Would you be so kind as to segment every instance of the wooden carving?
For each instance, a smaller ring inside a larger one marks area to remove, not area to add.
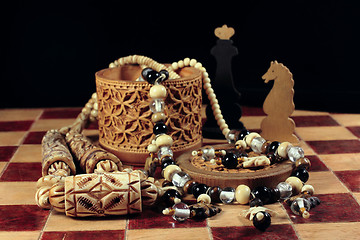
[[[108,171],[122,171],[122,162],[113,154],[108,152],[103,149],[96,146],[84,135],[76,132],[71,131],[66,134],[66,141],[70,147],[80,166],[83,171],[87,173],[93,173],[98,166],[102,166],[102,162],[107,162],[111,161],[111,167]]]
[[[42,157],[43,155],[42,164],[42,175],[45,176],[50,174],[54,174],[58,170],[62,169],[62,175],[76,174],[76,168],[71,154],[67,146],[63,135],[59,131],[55,130],[49,130],[43,138],[42,143]]]
[[[294,91],[293,87],[294,85],[294,81],[292,77],[292,73],[282,64],[276,61],[272,61],[269,69],[262,77],[265,83],[274,80],[274,84],[270,92],[266,98],[263,105],[263,109],[267,116],[261,123],[261,136],[266,139],[272,141],[278,141],[282,142],[287,141],[293,143],[297,143],[299,142],[298,138],[294,135],[295,123],[289,116],[294,112],[295,106],[293,101]]]
[[[234,29],[231,27],[226,26],[228,25],[224,25],[221,27],[219,27],[215,29],[214,34],[220,39],[225,39],[227,40],[231,38],[235,33]]]
[[[142,211],[140,177],[138,172],[135,171],[130,173],[123,172],[119,173],[86,174],[67,177],[65,180],[65,212],[67,216],[78,217],[94,216],[117,215],[124,215],[134,213],[138,213]]]
[[[99,71],[96,75],[97,95],[98,96],[99,142],[102,147],[118,156],[124,164],[143,165],[148,155],[147,147],[153,138],[153,124],[151,120],[152,111],[149,108],[150,101],[149,94],[150,85],[146,82],[135,81],[141,72],[141,68],[137,66],[123,66]],[[172,148],[175,154],[194,149],[200,146],[202,137],[201,126],[202,83],[200,71],[192,67],[182,69],[180,74],[182,78],[166,81],[164,84],[168,91],[167,97],[165,100],[165,112],[167,116],[166,124],[174,143]]]

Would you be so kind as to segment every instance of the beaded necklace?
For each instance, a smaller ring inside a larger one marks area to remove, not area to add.
[[[164,214],[172,215],[177,221],[183,221],[190,217],[201,218],[213,216],[222,210],[210,202],[228,204],[236,201],[240,204],[250,204],[250,209],[245,214],[253,223],[256,228],[264,231],[270,224],[272,211],[260,206],[282,200],[284,200],[291,205],[291,210],[296,214],[301,215],[305,218],[309,217],[309,209],[319,204],[319,200],[313,196],[314,188],[310,185],[304,185],[308,178],[307,170],[310,165],[310,161],[304,157],[304,152],[300,147],[296,147],[287,142],[282,143],[266,141],[258,133],[251,133],[246,130],[240,131],[229,129],[223,117],[213,89],[212,89],[209,76],[202,64],[193,59],[186,58],[167,67],[143,56],[134,55],[118,59],[110,64],[110,68],[127,64],[137,64],[148,67],[144,69],[139,80],[145,80],[152,84],[149,94],[152,100],[149,106],[152,112],[153,130],[155,137],[151,144],[147,148],[150,153],[147,163],[147,174],[140,170],[123,172],[121,161],[117,157],[94,145],[80,133],[88,121],[95,120],[97,116],[97,101],[95,93],[72,125],[58,130],[50,130],[43,139],[43,177],[38,182],[38,190],[36,194],[36,199],[39,206],[43,208],[49,208],[53,206],[55,210],[64,212],[68,215],[73,216],[66,208],[64,199],[67,193],[66,189],[68,176],[76,173],[72,157],[73,154],[79,162],[80,167],[89,175],[81,175],[77,181],[74,177],[70,182],[76,182],[80,186],[84,186],[99,175],[114,185],[121,185],[125,174],[129,180],[133,175],[138,186],[144,205],[153,205],[161,200],[167,208],[163,209]],[[275,188],[259,187],[252,189],[245,185],[239,185],[236,189],[228,187],[222,189],[217,186],[209,186],[193,181],[189,175],[181,170],[174,159],[171,147],[173,140],[167,133],[166,118],[164,112],[167,90],[161,83],[169,78],[179,78],[175,71],[186,66],[194,67],[202,71],[204,87],[210,101],[215,118],[221,130],[228,142],[235,145],[233,150],[215,149],[209,145],[193,152],[193,156],[199,156],[213,164],[218,164],[230,169],[240,167],[260,167],[289,159],[296,166],[292,176],[280,183]],[[148,165],[160,165],[162,169],[162,175],[167,181],[157,182],[151,177],[147,177],[148,172],[153,173]],[[84,198],[80,205],[99,216],[106,214],[103,210],[96,209],[94,203]],[[182,194],[193,194],[198,203],[189,206],[181,201]],[[108,208],[116,208],[121,200],[117,197],[109,200]]]

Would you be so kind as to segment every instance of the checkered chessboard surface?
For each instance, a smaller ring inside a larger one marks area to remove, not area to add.
[[[250,221],[240,216],[240,212],[249,206],[234,205],[222,205],[223,212],[214,217],[201,221],[189,220],[181,223],[150,209],[146,210],[140,215],[97,218],[74,219],[52,210],[42,210],[36,204],[34,198],[36,181],[41,177],[41,139],[47,130],[62,127],[72,123],[81,109],[77,108],[68,108],[64,109],[20,109],[0,110],[0,239],[50,239],[54,240],[61,239],[164,239],[301,239],[359,239],[360,231],[360,114],[340,114],[323,112],[295,111],[292,116],[297,126],[296,131],[306,155],[312,161],[309,183],[315,187],[316,194],[323,203],[310,211],[311,216],[308,220],[292,214],[288,206],[278,203],[267,206],[279,215],[272,218],[272,225],[263,233],[254,228]],[[259,131],[260,122],[265,117],[261,109],[244,107],[242,121],[249,130]],[[97,136],[97,126],[94,124],[84,131],[87,136]]]

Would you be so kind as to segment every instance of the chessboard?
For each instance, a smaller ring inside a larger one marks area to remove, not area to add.
[[[52,210],[41,210],[35,203],[36,182],[41,176],[41,139],[47,130],[59,128],[71,124],[82,108],[52,109],[0,109],[0,239],[41,239],[45,240],[70,239],[186,239],[340,239],[360,239],[360,114],[343,114],[297,110],[290,116],[296,123],[296,134],[300,140],[300,146],[304,149],[306,156],[311,160],[310,177],[308,183],[314,186],[316,196],[320,198],[322,204],[310,210],[311,218],[305,219],[293,214],[287,205],[279,202],[267,206],[278,213],[276,217],[272,217],[272,224],[265,232],[261,232],[253,227],[251,222],[240,215],[248,206],[234,204],[220,205],[223,211],[214,217],[199,221],[191,219],[181,223],[152,209],[147,209],[138,215],[120,216],[100,218],[88,218],[74,219]],[[265,116],[261,108],[243,107],[243,115],[241,120],[248,130],[260,132],[260,122]],[[83,132],[92,138],[98,134],[97,125],[93,123]],[[204,139],[204,145],[223,142],[218,140]]]

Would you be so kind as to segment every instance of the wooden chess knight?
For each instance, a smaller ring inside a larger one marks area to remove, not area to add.
[[[264,102],[263,109],[267,116],[261,123],[261,135],[268,140],[287,141],[293,143],[297,143],[299,142],[298,138],[294,135],[295,123],[289,116],[294,112],[295,106],[293,101],[294,91],[293,87],[294,85],[294,81],[292,77],[292,73],[283,64],[276,61],[272,61],[269,69],[262,77],[265,83],[267,83],[272,80],[274,81],[273,87]]]

